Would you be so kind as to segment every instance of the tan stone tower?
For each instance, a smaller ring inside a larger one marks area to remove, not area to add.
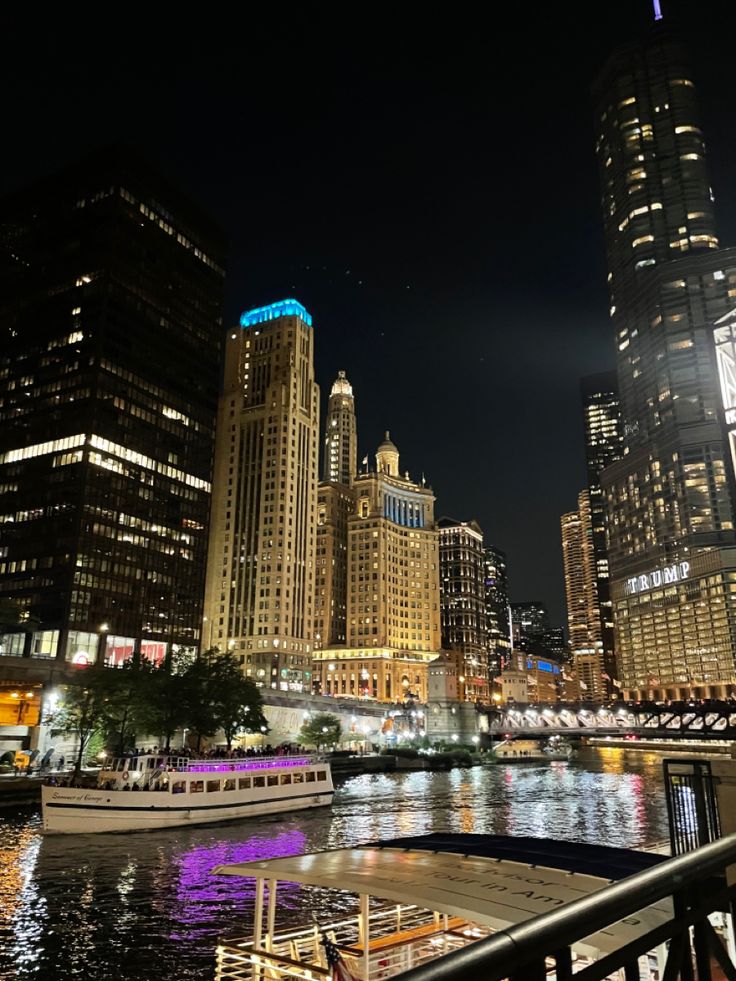
[[[310,690],[313,640],[319,391],[314,379],[312,317],[296,300],[286,300],[243,313],[238,330],[231,331],[227,339],[224,390],[219,407],[203,644],[228,649],[240,657],[244,672],[259,685],[283,691]]]
[[[317,543],[314,640],[316,649],[346,643],[347,604],[348,517],[354,510],[355,495],[351,484],[356,474],[357,444],[355,406],[353,391],[344,371],[340,371],[332,387],[329,399],[324,442],[323,480],[319,482],[317,513]]]
[[[335,645],[315,653],[315,669],[322,691],[331,695],[364,696],[393,702],[413,694],[423,701],[427,698],[427,665],[440,651],[439,572],[439,536],[434,517],[434,495],[429,487],[413,482],[407,474],[400,476],[398,450],[387,433],[376,454],[376,471],[357,475],[351,483],[356,507],[347,519],[348,541],[346,597],[347,613],[345,646]]]
[[[324,445],[323,480],[348,486],[356,473],[357,443],[355,404],[352,387],[346,377],[345,371],[339,371],[330,393],[326,422]]]

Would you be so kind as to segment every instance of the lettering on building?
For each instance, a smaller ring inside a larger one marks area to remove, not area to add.
[[[687,560],[627,579],[625,591],[627,595],[639,594],[660,587],[683,581],[689,579],[690,564]]]

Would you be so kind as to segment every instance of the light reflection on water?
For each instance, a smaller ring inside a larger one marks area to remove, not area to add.
[[[42,837],[38,814],[28,812],[0,820],[0,978],[15,981],[33,978],[51,981],[92,978],[113,981],[212,981],[215,937],[224,932],[249,932],[252,926],[253,881],[210,874],[214,865],[351,845],[382,838],[442,831],[542,836],[634,847],[666,837],[666,814],[659,757],[614,750],[591,751],[574,763],[507,765],[430,774],[421,772],[356,777],[339,786],[333,809],[217,826],[138,834]],[[309,922],[312,908],[321,918],[350,907],[350,900],[291,885],[279,889],[279,922]]]

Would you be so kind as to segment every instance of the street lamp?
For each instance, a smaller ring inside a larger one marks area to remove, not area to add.
[[[106,635],[109,629],[109,624],[105,622],[99,625],[96,662],[99,664],[104,662],[106,643]]]

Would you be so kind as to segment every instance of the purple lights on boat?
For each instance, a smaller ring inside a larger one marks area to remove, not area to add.
[[[197,761],[190,764],[185,768],[186,772],[218,772],[249,771],[310,765],[316,761],[308,756],[301,757],[291,757],[273,758],[264,760],[240,759],[228,761],[206,762]]]

